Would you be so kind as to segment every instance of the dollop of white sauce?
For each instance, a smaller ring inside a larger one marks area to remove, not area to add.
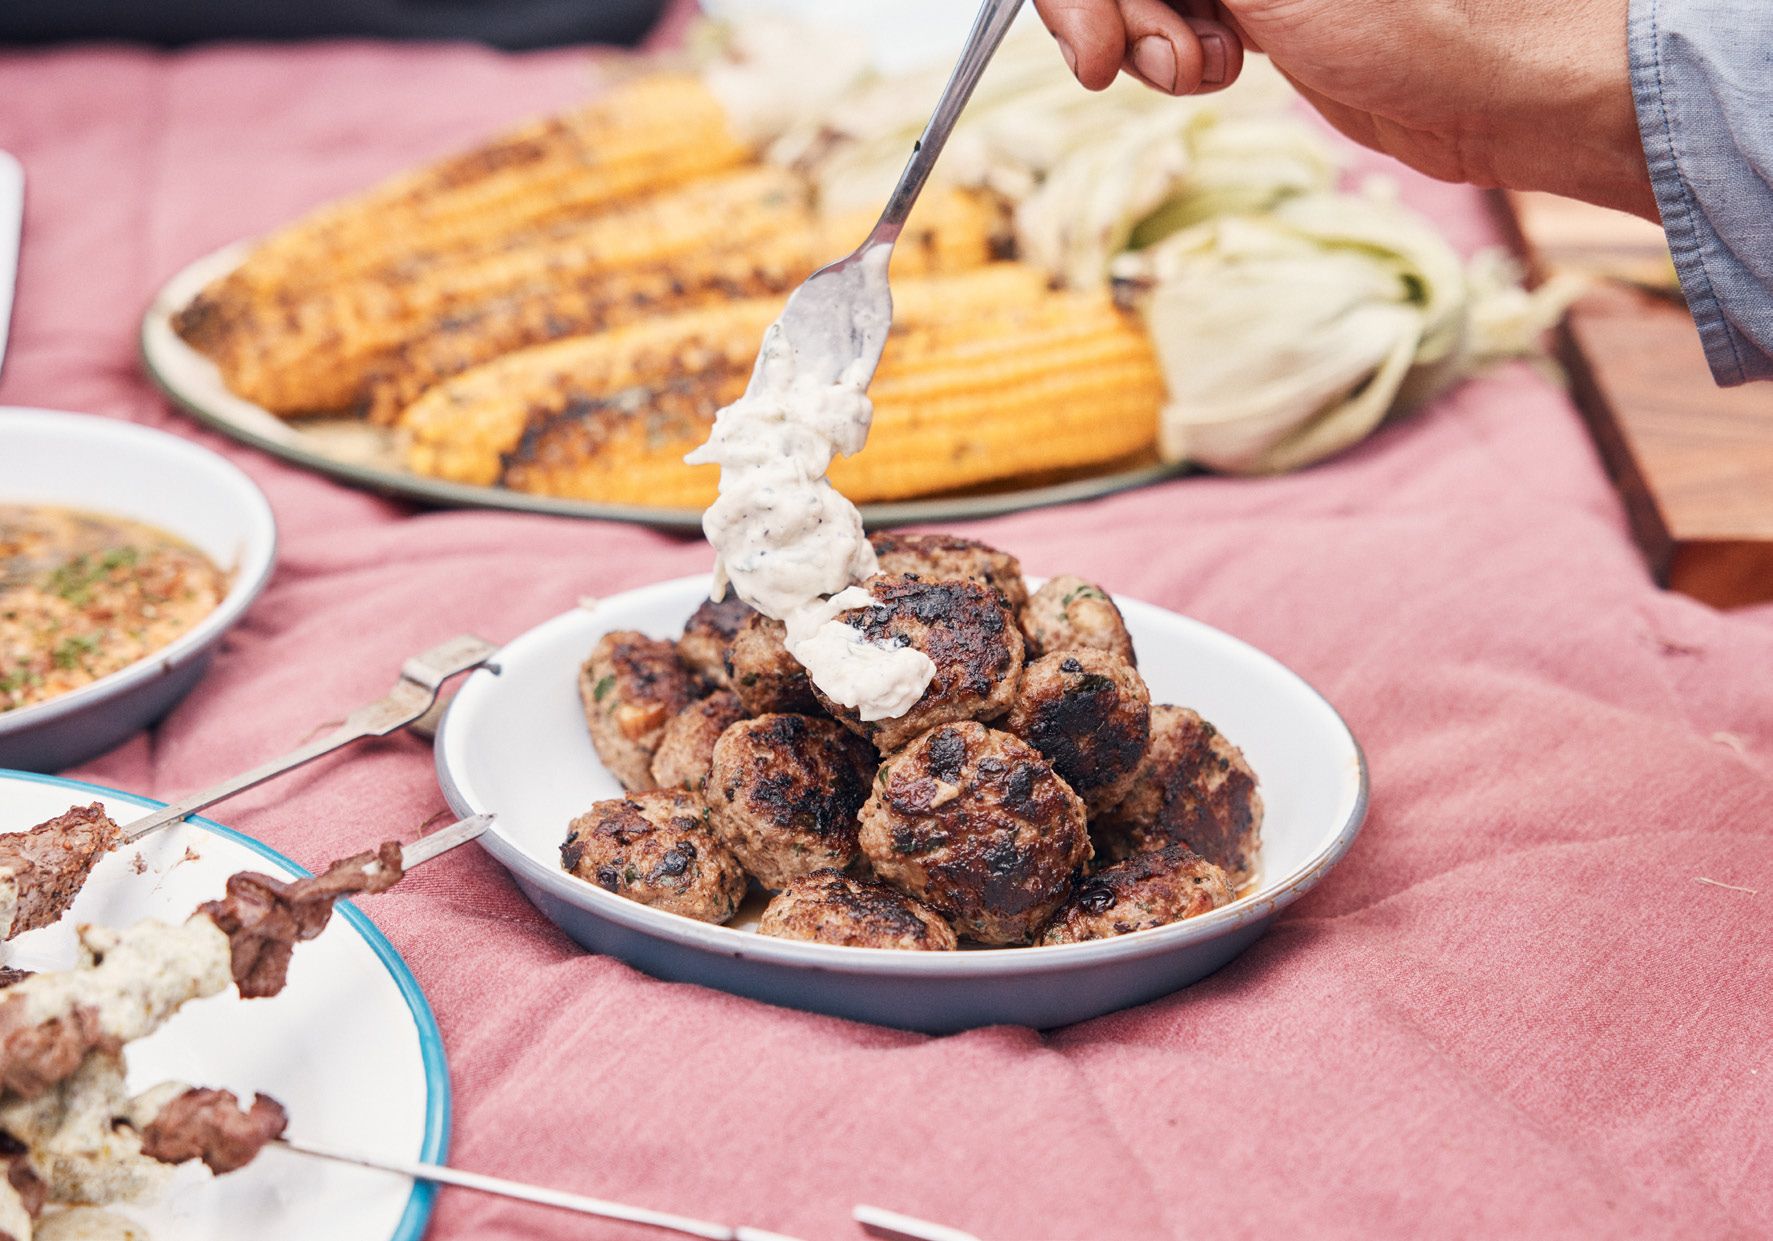
[[[865,391],[872,372],[866,360],[832,357],[797,358],[778,322],[768,329],[751,383],[743,397],[718,413],[708,441],[685,458],[689,463],[720,465],[719,496],[703,516],[704,531],[717,553],[716,596],[729,584],[748,605],[786,624],[786,647],[825,695],[869,720],[901,716],[921,698],[936,670],[928,656],[913,648],[871,642],[836,618],[840,612],[875,602],[853,583],[874,574],[878,566],[857,510],[825,476],[835,455],[852,455],[865,445],[873,411]],[[863,258],[869,288],[886,281],[887,251],[882,247]],[[860,336],[862,310],[849,307]],[[836,383],[819,378],[841,370]]]

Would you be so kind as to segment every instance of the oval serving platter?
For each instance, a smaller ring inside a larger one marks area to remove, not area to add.
[[[285,991],[270,999],[242,1000],[234,990],[188,1004],[155,1034],[128,1046],[129,1087],[133,1092],[170,1080],[271,1095],[288,1108],[290,1136],[384,1157],[444,1162],[448,1146],[450,1091],[442,1039],[430,1006],[398,952],[359,909],[342,901],[324,933],[296,950]],[[215,1178],[197,1164],[179,1166],[164,1197],[155,1203],[111,1209],[141,1223],[156,1241],[312,1241],[419,1241],[431,1212],[436,1187],[378,1171],[323,1162],[273,1147],[241,1171]],[[293,879],[309,872],[256,840],[199,817],[103,857],[66,919],[18,938],[3,948],[5,964],[32,970],[63,968],[76,958],[75,926],[84,922],[122,929],[144,918],[182,922],[199,903],[222,896],[228,875],[249,869]],[[161,807],[162,802],[58,777],[0,770],[0,832],[23,830],[76,805],[99,800],[119,823]]]
[[[439,507],[479,507],[633,523],[679,533],[701,534],[702,510],[579,501],[530,494],[496,486],[469,485],[409,472],[400,462],[392,432],[360,420],[340,417],[288,421],[228,390],[214,364],[185,343],[172,328],[172,317],[205,286],[237,265],[251,245],[242,241],[191,263],[165,283],[145,314],[140,333],[141,355],[150,378],[174,404],[214,430],[301,467],[368,490]],[[1096,498],[1184,474],[1186,466],[1152,464],[1053,483],[928,499],[861,505],[868,528],[975,519]]]
[[[546,622],[507,645],[497,658],[498,671],[477,671],[454,699],[437,737],[436,758],[442,791],[457,814],[495,812],[498,824],[480,840],[542,912],[585,948],[618,957],[661,978],[695,982],[778,1004],[908,1029],[937,1033],[1002,1023],[1047,1028],[1065,1025],[1168,994],[1217,970],[1255,940],[1278,912],[1316,884],[1349,848],[1365,815],[1368,785],[1364,755],[1341,717],[1310,685],[1271,657],[1214,628],[1149,604],[1118,597],[1154,700],[1191,706],[1240,746],[1258,776],[1266,810],[1257,890],[1228,906],[1170,926],[1114,939],[1060,946],[923,953],[847,948],[760,936],[753,921],[728,927],[705,924],[625,900],[562,871],[558,854],[569,820],[598,800],[623,795],[618,781],[601,766],[589,741],[576,688],[577,669],[601,634],[623,628],[672,638],[709,589],[709,578],[695,576],[628,592]]]
[[[169,644],[128,666],[55,698],[0,714],[0,766],[56,772],[104,752],[163,715],[200,680],[217,646],[265,588],[273,570],[277,545],[275,518],[263,493],[241,470],[215,453],[172,435],[115,418],[0,406],[0,503],[55,506],[96,511],[145,523],[184,539],[231,576],[230,589],[215,610]]]

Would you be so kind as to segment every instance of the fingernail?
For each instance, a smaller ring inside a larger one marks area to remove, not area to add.
[[[1139,39],[1133,50],[1133,64],[1140,74],[1148,83],[1165,92],[1174,93],[1177,81],[1177,63],[1174,49],[1168,40],[1153,34]]]
[[[1201,80],[1203,85],[1222,85],[1226,78],[1228,54],[1224,38],[1217,33],[1207,33],[1199,36],[1199,40],[1202,50],[1202,73]]]
[[[1075,52],[1068,42],[1061,37],[1058,42],[1064,58],[1074,77],[1077,72],[1077,58]]]

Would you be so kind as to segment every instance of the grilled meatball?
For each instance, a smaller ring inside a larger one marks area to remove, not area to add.
[[[785,627],[782,622],[759,614],[753,614],[740,628],[727,651],[726,664],[729,686],[740,698],[748,713],[755,715],[771,713],[822,713],[805,669],[787,650],[784,643]]]
[[[770,714],[731,725],[716,743],[706,786],[713,828],[752,875],[768,888],[783,888],[791,879],[825,868],[848,869],[858,861],[857,814],[866,799],[876,759],[869,746],[828,719],[795,714]]]
[[[1180,844],[1135,856],[1099,871],[1080,883],[1040,936],[1040,945],[1071,943],[1122,935],[1172,923],[1216,909],[1234,899],[1234,891],[1223,870]]]
[[[1104,589],[1077,576],[1064,575],[1048,580],[1030,599],[1020,618],[1030,658],[1063,649],[1090,648],[1107,651],[1136,667],[1133,643],[1118,607]]]
[[[560,852],[564,870],[627,899],[702,921],[720,923],[731,917],[746,893],[747,879],[737,859],[706,827],[707,806],[699,796],[679,790],[658,790],[600,802],[572,822]]]
[[[1116,804],[1131,788],[1134,774],[1146,751],[1150,733],[1149,692],[1138,672],[1118,656],[1085,647],[1044,655],[1025,667],[1018,696],[1003,726],[1038,749],[1081,798],[1092,816]]]
[[[1013,613],[1019,613],[1028,600],[1028,592],[1019,561],[1013,556],[977,541],[947,534],[927,534],[896,532],[878,532],[868,539],[876,553],[880,572],[886,574],[912,574],[928,580],[969,580],[980,581],[997,589]]]
[[[710,768],[714,746],[726,728],[744,718],[745,712],[737,697],[729,691],[722,690],[688,705],[669,721],[662,732],[651,766],[653,780],[658,788],[679,788],[700,791]]]
[[[1015,736],[970,721],[939,726],[922,735],[882,767],[874,793],[863,810],[860,843],[878,876],[944,914],[960,934],[984,944],[1021,944],[1036,933],[1068,895],[1074,876],[1092,856],[1083,804],[1039,752]]]
[[[680,656],[692,672],[709,686],[716,688],[730,688],[726,663],[726,654],[739,630],[755,611],[730,590],[722,600],[704,600],[689,618],[677,645]]]
[[[1003,715],[1014,700],[1021,675],[1024,651],[1022,634],[996,590],[976,581],[927,581],[911,575],[876,575],[861,584],[875,601],[875,606],[849,610],[838,616],[871,640],[915,647],[931,659],[937,671],[922,697],[902,717],[862,722],[856,710],[831,701],[813,687],[826,709],[838,720],[873,742],[882,753],[891,753],[935,725],[964,720],[991,721]]]
[[[853,878],[829,868],[795,879],[771,900],[761,916],[759,932],[765,935],[845,946],[908,950],[953,950],[958,945],[954,931],[941,917],[912,898],[880,882]]]
[[[653,788],[651,762],[666,723],[695,697],[692,679],[671,642],[653,639],[635,631],[616,631],[603,636],[580,672],[580,694],[593,744],[602,762],[630,792]]]
[[[1095,823],[1097,848],[1109,859],[1118,859],[1181,842],[1224,870],[1235,888],[1254,878],[1259,850],[1263,807],[1255,775],[1239,750],[1196,712],[1173,706],[1156,706],[1151,713],[1151,743],[1124,800]]]

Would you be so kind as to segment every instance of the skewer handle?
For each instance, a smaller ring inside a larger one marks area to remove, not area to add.
[[[416,721],[432,707],[443,684],[453,676],[485,664],[498,651],[494,645],[471,635],[463,635],[406,661],[401,670],[401,679],[387,695],[352,712],[339,728],[292,751],[199,792],[187,796],[128,824],[123,831],[122,842],[130,844],[164,827],[184,819],[216,803],[368,736],[385,736]]]
[[[343,1151],[286,1137],[277,1143],[298,1154],[369,1168],[601,1218],[615,1219],[714,1241],[789,1241],[793,1239],[753,1229],[732,1227],[522,1183],[439,1165]]]

